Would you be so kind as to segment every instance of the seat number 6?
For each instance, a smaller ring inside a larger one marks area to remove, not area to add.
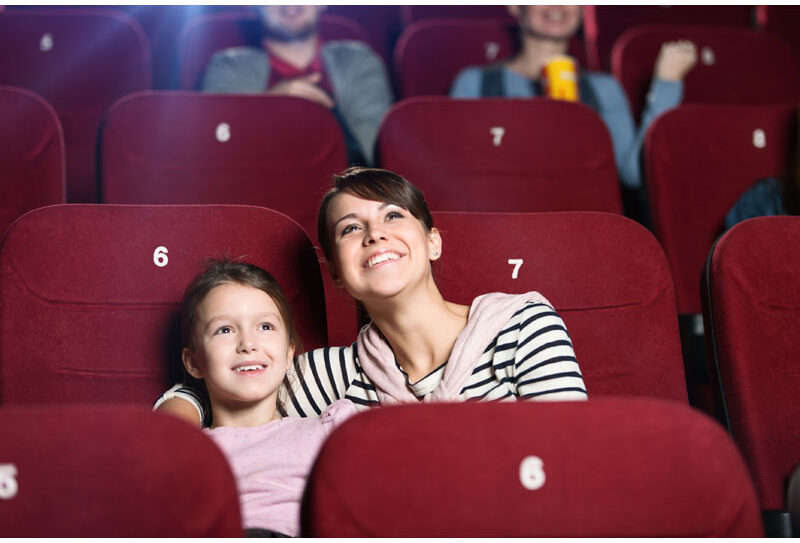
[[[160,246],[155,249],[153,256],[153,260],[155,265],[159,267],[165,267],[168,263],[168,252],[167,248],[163,246]]]

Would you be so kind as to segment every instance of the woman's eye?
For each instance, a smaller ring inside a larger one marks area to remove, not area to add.
[[[403,218],[404,216],[401,212],[395,211],[390,211],[386,216],[387,219],[396,219]]]
[[[341,235],[343,236],[348,234],[356,230],[357,229],[357,225],[353,224],[347,226],[342,230]]]

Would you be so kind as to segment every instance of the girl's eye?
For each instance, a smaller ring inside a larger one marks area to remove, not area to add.
[[[222,326],[216,330],[215,334],[219,335],[220,334],[225,334],[232,333],[232,328],[228,326]]]
[[[276,329],[275,328],[271,323],[262,323],[259,325],[259,329],[263,331],[272,330]]]
[[[354,224],[352,224],[347,226],[342,230],[341,235],[343,236],[348,234],[354,231],[358,228],[358,226]]]

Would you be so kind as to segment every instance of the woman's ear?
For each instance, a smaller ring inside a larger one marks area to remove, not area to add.
[[[327,271],[331,278],[334,284],[338,288],[343,288],[343,283],[340,276],[337,272],[335,264],[330,261],[326,259],[325,264]]]
[[[438,229],[433,227],[428,234],[429,238],[429,259],[434,261],[440,259],[442,252],[442,239]]]
[[[188,348],[184,348],[181,355],[183,364],[189,374],[193,377],[197,379],[203,379],[203,373],[201,368],[197,361],[196,355]]]

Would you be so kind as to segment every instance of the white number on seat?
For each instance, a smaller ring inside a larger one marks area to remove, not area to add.
[[[17,473],[17,469],[15,465],[11,464],[0,464],[0,499],[10,499],[16,497],[18,490],[18,484],[16,479]]]
[[[715,64],[715,53],[710,47],[706,46],[701,49],[701,60],[704,65],[710,66]]]
[[[46,33],[41,36],[40,42],[40,50],[43,52],[51,51],[54,45],[53,36],[51,33]]]
[[[523,264],[523,259],[509,259],[507,264],[515,266],[512,272],[512,279],[517,279],[518,277],[518,273],[520,268]]]
[[[497,127],[491,127],[490,132],[493,137],[493,146],[500,146],[502,142],[503,137],[505,133],[505,128],[499,126]]]
[[[756,129],[753,133],[753,143],[754,147],[758,148],[762,148],[766,147],[766,136],[765,132],[761,129]]]
[[[153,259],[156,266],[161,267],[165,267],[168,263],[168,252],[167,248],[163,246],[160,246],[155,249],[153,256]]]
[[[537,490],[543,487],[546,481],[546,477],[542,460],[536,456],[529,456],[524,458],[520,465],[519,472],[520,481],[523,487],[529,490]]]
[[[495,60],[498,54],[500,49],[500,45],[495,42],[485,42],[484,46],[486,58],[488,60]]]
[[[231,137],[231,132],[229,124],[223,122],[218,125],[216,129],[216,138],[219,142],[224,143],[228,142]]]

